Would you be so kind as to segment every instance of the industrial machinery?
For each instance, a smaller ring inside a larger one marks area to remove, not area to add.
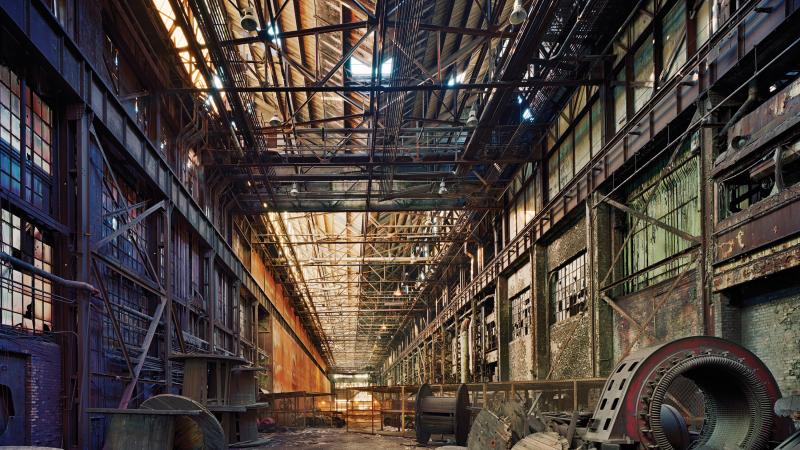
[[[432,434],[443,434],[454,435],[457,445],[466,445],[470,424],[470,404],[468,390],[465,384],[460,385],[454,397],[434,397],[429,384],[423,384],[419,389],[415,402],[415,429],[417,442],[421,444],[427,444]]]
[[[789,421],[775,416],[771,407],[781,395],[774,378],[762,361],[748,350],[732,342],[712,337],[699,336],[686,338],[637,351],[619,362],[606,382],[601,398],[585,431],[584,439],[588,448],[607,449],[647,448],[652,449],[717,449],[726,448],[759,449],[772,447],[790,434]]]
[[[776,404],[781,394],[772,374],[762,361],[748,350],[734,343],[714,337],[696,336],[635,351],[618,363],[604,385],[593,413],[581,411],[545,411],[538,409],[536,400],[530,407],[526,421],[526,436],[513,436],[506,415],[483,409],[473,423],[469,441],[469,449],[485,448],[531,450],[623,450],[646,449],[679,450],[745,449],[750,450],[800,448],[800,434],[790,437],[792,430],[790,417],[796,415],[799,402],[794,398],[784,398]]]

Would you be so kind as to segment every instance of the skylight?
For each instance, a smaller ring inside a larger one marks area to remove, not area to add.
[[[371,78],[371,69],[369,65],[355,57],[349,59],[349,67],[350,73],[353,78],[362,79]],[[393,58],[389,58],[381,64],[381,77],[387,77],[391,75],[393,67]]]
[[[457,84],[462,84],[465,78],[465,73],[456,73],[458,74],[454,74],[448,79],[447,84],[449,86],[454,86]]]
[[[282,46],[281,39],[277,37],[279,33],[280,32],[277,24],[273,23],[273,24],[267,27],[267,33],[270,38],[277,46],[277,47],[282,48]]]
[[[530,108],[526,106],[522,113],[522,120],[525,121],[531,120],[533,117],[532,112]],[[525,101],[523,96],[518,94],[517,99],[517,104],[522,105]]]

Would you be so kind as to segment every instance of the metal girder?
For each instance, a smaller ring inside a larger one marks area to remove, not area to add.
[[[119,236],[127,232],[150,216],[154,212],[164,209],[167,201],[163,200],[158,202],[137,216],[132,220],[124,223],[107,236],[95,243],[92,250],[97,251],[105,245],[115,239]]]
[[[371,161],[368,155],[349,154],[333,156],[329,158],[311,155],[292,155],[268,157],[260,161],[248,161],[231,164],[218,164],[213,167],[223,170],[256,168],[261,167],[283,167],[304,166],[323,167],[374,166],[415,166],[440,164],[444,165],[465,166],[487,165],[494,163],[516,164],[530,162],[530,158],[516,158],[510,157],[494,159],[487,158],[483,159],[466,160],[458,159],[458,153],[448,154],[411,156],[413,155],[399,155],[392,160],[386,159],[380,154],[375,155]]]
[[[427,84],[405,85],[387,85],[357,84],[341,86],[334,86],[318,84],[309,86],[238,86],[175,88],[165,90],[164,93],[207,93],[211,92],[270,93],[302,93],[325,92],[356,92],[379,93],[428,91],[483,90],[492,89],[503,91],[517,90],[519,92],[525,92],[527,88],[535,90],[547,86],[571,86],[600,85],[603,80],[585,79],[564,79],[560,80],[538,79],[527,79],[515,81],[502,81],[479,83]]]
[[[289,39],[328,33],[333,33],[366,28],[375,23],[374,20],[366,20],[337,24],[327,25],[290,31],[279,32],[276,36],[270,36],[266,28],[263,29],[254,36],[227,40],[219,42],[221,46],[231,46],[264,42],[268,42],[274,39]],[[425,31],[477,36],[484,36],[496,38],[511,38],[515,34],[497,29],[478,29],[474,28],[442,26],[433,24],[419,24],[419,29]],[[392,27],[397,28],[407,26],[395,21],[385,21],[387,27]]]
[[[136,386],[140,374],[148,353],[167,302],[167,296],[161,296],[160,301],[152,318],[140,350],[140,354],[132,373],[131,379],[123,392],[118,408],[121,409],[126,409]],[[122,346],[126,345],[122,341]],[[94,271],[97,271],[96,266]],[[171,374],[166,375],[171,377]]]
[[[435,205],[370,205],[370,212],[399,212],[439,210],[444,211],[459,211],[463,210],[478,211],[500,211],[502,207],[495,205],[478,205],[474,206],[452,205],[437,204]],[[285,212],[298,212],[319,213],[328,212],[332,213],[339,212],[363,212],[364,208],[363,204],[357,205],[304,205],[291,204],[287,205],[279,205],[274,208],[270,207],[270,210]],[[251,208],[242,207],[234,210],[235,213],[250,215],[258,215],[266,212],[263,207],[255,206]]]
[[[298,174],[275,175],[270,176],[270,181],[281,182],[322,182],[345,181],[366,181],[368,178],[366,173],[296,173]],[[431,171],[429,172],[405,172],[391,173],[393,179],[400,181],[439,181],[443,180],[450,181],[457,181],[454,174],[449,171]],[[246,179],[246,175],[235,175],[226,177],[230,179]],[[384,173],[378,173],[377,175],[384,175]]]
[[[638,218],[657,226],[678,236],[686,240],[697,243],[701,243],[701,237],[692,235],[681,230],[633,209],[610,198],[604,198],[603,201],[604,201],[612,206]]]

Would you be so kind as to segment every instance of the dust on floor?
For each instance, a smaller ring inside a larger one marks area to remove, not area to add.
[[[421,448],[439,448],[446,443],[430,443],[427,447],[418,445],[413,438],[394,436],[375,435],[351,432],[341,429],[317,428],[307,428],[294,431],[285,431],[267,434],[263,434],[262,438],[270,440],[265,444],[256,448],[261,449],[314,449],[337,450],[400,450]]]

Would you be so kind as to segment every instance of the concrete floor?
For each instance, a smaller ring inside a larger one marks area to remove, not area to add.
[[[399,450],[419,448],[438,448],[442,450],[442,444],[430,443],[427,447],[419,446],[413,438],[386,436],[349,432],[343,429],[310,428],[293,431],[287,431],[265,434],[261,437],[270,440],[267,444],[256,448],[263,449],[314,449],[337,450]]]

